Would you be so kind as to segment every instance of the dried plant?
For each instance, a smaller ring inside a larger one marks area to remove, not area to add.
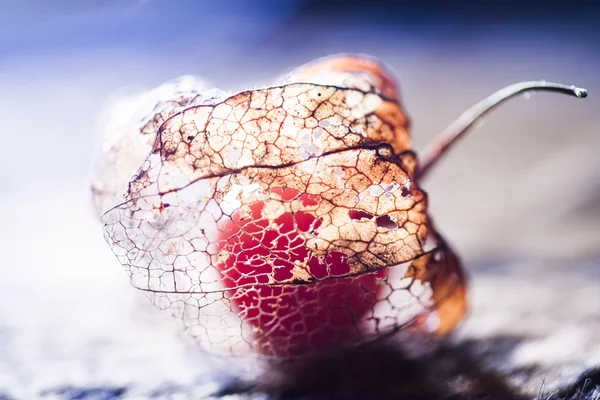
[[[147,293],[158,307],[171,310],[203,347],[213,352],[289,357],[362,344],[401,331],[422,335],[443,335],[459,324],[466,311],[466,280],[457,256],[435,230],[427,211],[427,196],[418,182],[441,156],[481,115],[505,99],[525,90],[546,89],[585,97],[581,89],[542,82],[523,83],[506,88],[471,109],[439,136],[420,162],[411,147],[408,118],[400,103],[396,82],[389,71],[373,58],[340,55],[302,66],[273,87],[246,91],[230,96],[221,92],[176,88],[136,130],[129,130],[105,147],[92,188],[108,242],[130,276],[133,286]],[[132,178],[132,164],[142,164]]]

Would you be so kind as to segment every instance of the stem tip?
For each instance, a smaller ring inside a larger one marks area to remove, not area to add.
[[[575,94],[578,98],[586,98],[588,94],[587,95],[587,90],[583,88],[580,88],[573,86],[573,90]]]

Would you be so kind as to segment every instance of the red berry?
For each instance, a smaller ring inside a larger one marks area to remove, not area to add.
[[[346,256],[340,252],[330,252],[324,260],[319,260],[306,245],[305,234],[317,235],[321,221],[308,212],[284,212],[272,221],[263,216],[264,202],[258,201],[250,205],[250,218],[242,219],[238,211],[222,226],[219,243],[229,255],[226,260],[218,265],[225,287],[234,289],[227,293],[233,309],[240,317],[254,328],[254,337],[250,339],[262,354],[280,356],[293,356],[350,344],[361,340],[360,321],[367,317],[377,302],[378,282],[387,276],[387,270],[355,276],[340,277],[348,274],[350,269]],[[307,283],[291,283],[294,267],[305,267],[315,281]],[[283,201],[290,201],[298,195],[293,189],[275,189],[270,192],[279,194]],[[317,200],[312,196],[304,195],[297,198],[306,206]]]

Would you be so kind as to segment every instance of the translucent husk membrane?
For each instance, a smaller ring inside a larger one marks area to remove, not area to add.
[[[214,354],[284,359],[318,355],[371,342],[403,332],[403,336],[422,338],[450,333],[466,312],[465,279],[458,259],[433,228],[427,213],[427,197],[414,179],[417,160],[411,148],[407,117],[401,105],[395,79],[376,59],[359,56],[337,56],[305,65],[288,75],[279,86],[246,91],[229,96],[215,89],[207,91],[205,83],[190,78],[153,91],[145,99],[159,97],[146,116],[113,131],[99,155],[93,182],[94,202],[101,217],[106,239],[136,288],[146,292],[156,306],[171,311],[203,348]]]

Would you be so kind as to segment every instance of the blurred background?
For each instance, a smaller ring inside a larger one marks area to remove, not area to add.
[[[417,151],[468,107],[499,88],[518,81],[543,79],[587,88],[590,96],[585,100],[544,93],[513,99],[493,113],[440,163],[424,184],[437,226],[458,251],[472,277],[472,315],[459,334],[465,337],[521,333],[532,339],[511,353],[513,366],[547,365],[542,377],[568,383],[583,369],[600,365],[600,145],[600,3],[592,1],[455,1],[261,0],[249,1],[137,0],[43,0],[0,1],[0,132],[0,398],[82,398],[104,393],[109,397],[168,397],[174,393],[195,393],[191,397],[204,398],[217,386],[201,353],[182,336],[177,322],[151,308],[133,290],[102,237],[102,230],[92,211],[88,181],[90,162],[99,143],[106,110],[118,97],[150,89],[183,74],[198,75],[227,91],[264,86],[282,73],[318,57],[341,52],[366,53],[379,57],[398,74],[403,102],[412,119],[412,131]],[[567,365],[567,371],[547,372]]]

